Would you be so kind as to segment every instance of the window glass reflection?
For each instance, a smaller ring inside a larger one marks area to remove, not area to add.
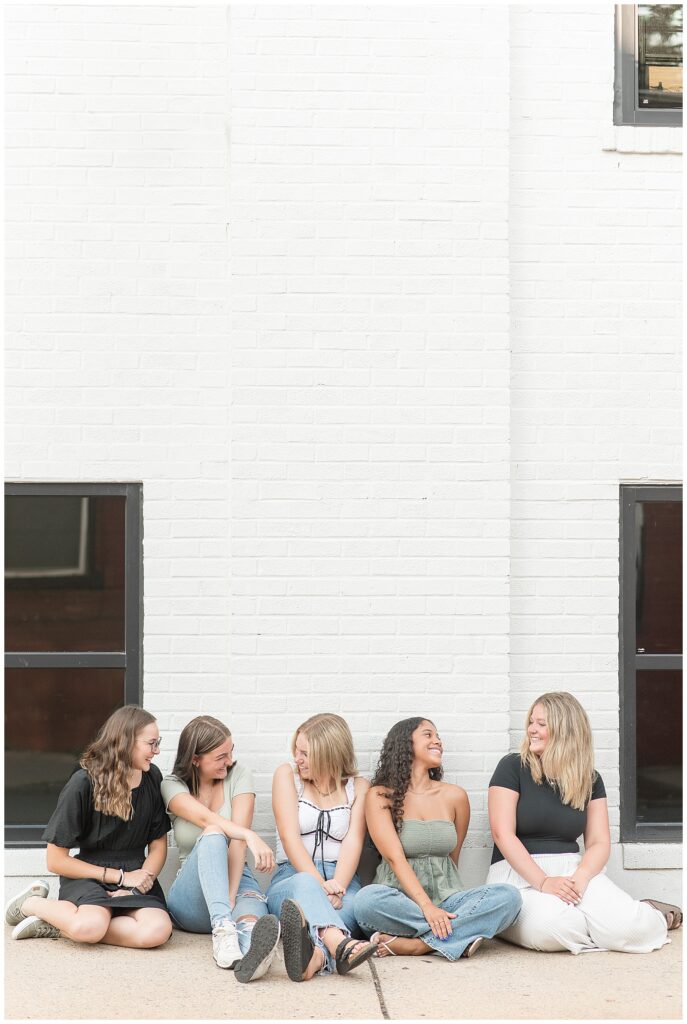
[[[124,647],[125,497],[90,497],[59,495],[5,497],[5,567],[6,589],[5,605],[6,651],[122,651]]]
[[[108,716],[124,703],[124,669],[42,669],[8,669],[5,673],[5,815],[7,825],[45,825],[52,814],[61,788],[78,765],[79,756]]]
[[[637,563],[636,619],[636,644],[638,653],[682,653],[682,504],[678,502],[637,502],[635,516]]]
[[[638,670],[636,677],[637,806],[637,821],[643,822],[679,823],[682,819],[682,672],[663,670],[662,671]]]
[[[638,105],[644,109],[660,109],[681,108],[683,88],[682,77],[682,33],[683,17],[681,4],[639,5],[638,10]]]

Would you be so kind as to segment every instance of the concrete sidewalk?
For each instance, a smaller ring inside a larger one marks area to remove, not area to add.
[[[296,986],[286,976],[280,950],[269,974],[249,986],[236,983],[231,972],[219,970],[212,961],[210,938],[176,931],[168,944],[158,950],[134,951],[105,946],[78,946],[67,939],[10,941],[11,928],[6,927],[5,956],[5,1014],[7,1019],[301,1019],[681,1019],[682,930],[671,933],[672,943],[651,954],[592,953],[575,957],[567,953],[545,954],[518,949],[498,940],[487,942],[473,959],[452,964],[436,956],[376,959],[346,977],[320,977]]]

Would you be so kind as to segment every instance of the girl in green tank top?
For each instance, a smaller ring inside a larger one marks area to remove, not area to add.
[[[356,897],[354,909],[360,927],[378,943],[378,955],[421,955],[437,951],[450,960],[472,955],[484,939],[510,925],[522,905],[517,890],[511,886],[489,886],[465,891],[458,870],[458,857],[469,826],[470,810],[468,796],[463,788],[443,781],[443,744],[433,723],[417,716],[395,724],[385,739],[374,778],[366,799],[366,819],[369,832],[382,858],[372,885],[364,887]]]

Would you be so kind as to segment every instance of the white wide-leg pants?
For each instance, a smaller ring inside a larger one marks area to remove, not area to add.
[[[603,872],[591,879],[580,902],[575,905],[566,904],[557,897],[534,889],[503,860],[490,867],[486,883],[503,883],[512,885],[519,889],[524,904],[516,921],[498,936],[516,945],[542,951],[568,950],[574,954],[598,950],[610,950],[637,953],[651,952],[669,942],[665,917],[652,906],[634,899],[611,881]],[[532,859],[550,876],[571,876],[581,861],[581,854],[535,854]]]

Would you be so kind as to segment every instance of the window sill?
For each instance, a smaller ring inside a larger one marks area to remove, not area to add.
[[[682,127],[615,126],[610,126],[604,133],[602,139],[602,150],[613,152],[651,154],[679,154],[683,152]]]
[[[682,845],[677,843],[624,843],[622,847],[623,868],[627,870],[656,869],[674,869],[678,870],[682,868]]]

